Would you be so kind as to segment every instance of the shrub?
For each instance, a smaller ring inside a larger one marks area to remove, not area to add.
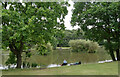
[[[43,55],[47,55],[48,54],[52,51],[52,47],[50,43],[45,44],[47,45],[38,46],[37,50],[39,51],[38,54]]]
[[[98,47],[98,43],[88,40],[88,41],[81,39],[79,40],[71,40],[70,39],[69,44],[73,52],[87,52],[92,53],[96,52],[96,51]]]
[[[52,46],[52,49],[56,50],[57,44],[58,44],[58,40],[54,37],[52,37],[52,40],[50,42]]]
[[[48,52],[52,51],[53,48],[52,47],[50,43],[47,43],[46,48]]]
[[[13,52],[10,52],[9,55],[9,57],[5,63],[7,65],[12,64],[16,64],[17,63],[16,58],[16,57]]]
[[[32,63],[32,67],[37,67],[38,64],[34,63]]]
[[[30,68],[30,63],[28,61],[27,66],[27,68]]]
[[[32,55],[30,52],[26,52],[26,57],[30,58]]]

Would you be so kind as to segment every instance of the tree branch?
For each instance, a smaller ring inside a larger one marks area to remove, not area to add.
[[[12,46],[14,47],[15,51],[19,51],[15,44],[15,40],[12,40]]]
[[[15,54],[17,54],[15,49],[14,48],[12,44],[9,44],[9,47],[11,51]]]
[[[24,43],[23,43],[22,39],[23,41],[24,37],[23,35],[20,41],[20,47],[19,48],[20,52],[22,52]]]

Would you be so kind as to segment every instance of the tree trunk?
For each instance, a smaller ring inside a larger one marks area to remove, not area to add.
[[[113,61],[116,61],[115,56],[113,50],[113,48],[111,47],[113,47],[111,43],[110,36],[107,40],[109,45],[109,49],[110,55]]]
[[[120,52],[118,48],[116,51],[117,62],[118,61],[120,61]]]
[[[110,50],[110,55],[113,61],[116,61],[113,50],[110,49],[109,52]]]
[[[21,68],[22,61],[22,57],[20,52],[16,55],[17,57],[17,67],[15,68]]]
[[[21,35],[21,39],[19,43],[20,43],[20,46],[18,48],[16,45],[16,40],[13,39],[10,43],[9,41],[10,44],[9,45],[10,50],[16,55],[17,61],[17,67],[15,68],[21,68],[22,62],[22,58],[21,53],[22,55],[24,43],[22,41],[24,37],[22,36]]]

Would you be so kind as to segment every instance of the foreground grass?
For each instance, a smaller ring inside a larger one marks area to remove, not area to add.
[[[5,70],[2,72],[4,76],[5,75],[118,75],[118,62],[112,62],[110,63],[95,64],[84,64],[73,66],[68,66],[58,67],[45,69],[39,70],[41,69],[28,69],[20,70],[22,69],[9,70]]]

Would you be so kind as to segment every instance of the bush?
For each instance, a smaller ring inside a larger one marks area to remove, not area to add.
[[[16,64],[17,63],[15,54],[12,52],[10,52],[9,55],[9,57],[5,63],[7,65],[12,64]]]
[[[30,58],[32,55],[30,52],[26,52],[26,57]]]
[[[32,63],[32,67],[37,67],[38,64],[34,63]]]
[[[52,51],[52,47],[50,43],[45,44],[47,45],[42,45],[37,47],[38,52],[39,50],[38,54],[42,55],[46,55],[50,53]]]
[[[53,48],[52,47],[50,43],[47,43],[46,48],[48,52],[52,51]]]
[[[73,52],[85,52],[92,53],[96,52],[96,51],[98,47],[98,43],[88,40],[88,41],[81,39],[79,40],[71,40],[70,39],[69,44]]]
[[[52,37],[52,40],[50,42],[52,46],[52,49],[56,50],[57,44],[58,44],[58,40],[54,37]]]

